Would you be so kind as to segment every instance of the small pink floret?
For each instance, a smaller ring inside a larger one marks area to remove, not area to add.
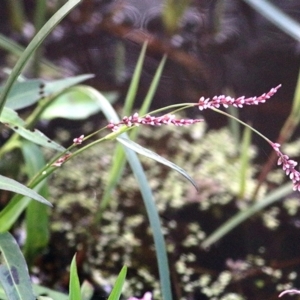
[[[77,145],[79,145],[83,142],[84,136],[84,135],[79,136],[81,137],[75,138],[73,139],[73,143]]]

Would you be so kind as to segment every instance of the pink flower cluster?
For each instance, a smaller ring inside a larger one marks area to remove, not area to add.
[[[73,139],[73,143],[76,145],[78,145],[82,144],[84,137],[84,135],[82,135],[78,137]]]
[[[218,96],[214,96],[212,99],[208,98],[201,97],[199,100],[198,105],[199,109],[202,110],[209,108],[218,108],[222,105],[226,108],[231,105],[235,107],[241,108],[245,105],[257,105],[261,103],[265,103],[267,99],[268,99],[274,95],[281,86],[281,85],[276,86],[278,87],[273,88],[267,93],[265,93],[258,97],[251,97],[247,98],[244,96],[242,96],[238,98],[233,98],[229,96],[222,95]]]
[[[293,160],[289,159],[289,157],[281,152],[279,148],[280,148],[281,145],[277,143],[270,143],[272,147],[275,151],[278,157],[278,165],[282,165],[282,168],[286,173],[292,181],[294,185],[293,190],[298,191],[300,191],[300,173],[294,168],[297,166],[297,162]]]
[[[139,117],[138,112],[133,115],[128,117],[124,116],[121,122],[117,123],[110,122],[107,126],[107,128],[113,130],[111,131],[116,131],[118,130],[120,126],[125,125],[129,127],[136,125],[137,126],[142,124],[145,125],[159,126],[172,124],[176,126],[190,125],[193,124],[204,121],[201,119],[176,119],[175,115],[169,114],[164,115],[162,116],[156,117],[148,115],[144,117]]]
[[[59,167],[67,160],[69,159],[69,157],[73,154],[69,153],[67,154],[66,154],[61,157],[55,162],[52,164],[52,166]]]

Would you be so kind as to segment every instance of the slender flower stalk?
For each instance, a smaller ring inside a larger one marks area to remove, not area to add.
[[[116,131],[118,130],[120,126],[125,125],[128,127],[143,125],[159,126],[172,124],[176,126],[181,126],[194,124],[203,121],[203,119],[176,119],[175,115],[169,114],[157,117],[147,115],[144,117],[139,117],[138,112],[133,115],[128,117],[127,116],[123,117],[122,121],[118,123],[116,123],[110,122],[107,126],[107,128],[113,130],[111,131]]]

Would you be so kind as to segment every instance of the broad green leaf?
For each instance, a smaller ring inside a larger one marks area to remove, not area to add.
[[[21,109],[29,106],[34,104],[42,98],[40,97],[47,97],[51,95],[59,93],[68,88],[84,81],[93,77],[94,76],[90,74],[73,77],[47,82],[41,79],[37,79],[27,80],[23,82],[18,82],[14,84],[10,92],[5,106],[15,110]],[[0,94],[3,89],[4,88],[0,88]]]
[[[71,263],[70,272],[69,294],[69,299],[72,300],[80,300],[82,299],[81,294],[80,284],[77,271],[76,260],[76,255],[74,255],[74,256]]]
[[[5,122],[4,124],[24,138],[36,144],[62,152],[66,150],[64,147],[58,144],[52,140],[50,139],[40,131],[36,129],[30,130],[22,126],[13,124],[14,123],[9,123]]]
[[[49,217],[48,215],[49,211],[48,207],[36,201],[31,201],[28,206],[26,210],[26,217],[25,221],[26,225],[26,239],[25,244],[23,249],[24,255],[29,265],[32,263],[34,258],[38,252],[42,249],[46,247],[49,241]],[[46,162],[45,161],[41,149],[36,145],[27,141],[23,141],[21,149],[24,158],[25,164],[25,170],[28,178],[32,178],[40,169],[42,169]],[[48,188],[47,183],[45,178],[44,183],[38,193],[45,197],[48,197]]]
[[[5,190],[17,193],[28,197],[40,202],[49,206],[53,205],[49,202],[43,197],[34,191],[35,190],[30,189],[22,184],[10,178],[0,175],[0,190]]]
[[[85,86],[76,86],[68,90],[59,96],[54,100],[52,104],[47,107],[42,114],[41,119],[45,119],[50,120],[56,118],[63,118],[76,120],[81,119],[85,119],[94,114],[100,111],[101,109],[98,103],[92,95],[88,91]]]
[[[136,143],[128,139],[120,137],[119,136],[116,140],[125,146],[136,152],[152,159],[173,169],[178,172],[182,175],[193,184],[197,190],[197,186],[193,179],[180,167],[164,158],[148,149],[147,149]]]
[[[1,255],[0,276],[0,280],[2,285],[9,300],[35,300],[36,298],[33,293],[33,291],[30,280],[26,263],[22,254],[16,242],[10,233],[6,232],[7,233],[0,233],[0,245]]]
[[[125,265],[121,270],[115,283],[112,291],[109,296],[108,300],[119,300],[122,292],[122,290],[125,280],[127,272],[127,268]]]

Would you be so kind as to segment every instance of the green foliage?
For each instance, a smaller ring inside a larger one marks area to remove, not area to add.
[[[136,126],[122,126],[118,131],[107,133],[106,126],[96,130],[66,148],[34,128],[38,120],[51,120],[59,117],[71,120],[82,120],[102,111],[108,121],[120,122],[118,115],[107,98],[94,88],[78,84],[94,75],[83,75],[48,82],[40,79],[18,81],[26,65],[34,56],[36,62],[33,68],[38,71],[40,61],[45,62],[37,50],[44,40],[66,15],[81,1],[77,0],[69,0],[43,25],[46,14],[46,1],[39,1],[35,13],[35,28],[40,30],[25,49],[0,34],[0,47],[20,57],[0,91],[0,122],[15,133],[1,146],[0,153],[1,160],[5,160],[16,153],[22,153],[17,165],[16,178],[12,179],[5,175],[0,175],[0,189],[14,194],[0,213],[0,248],[1,252],[0,279],[3,290],[0,295],[10,300],[25,299],[35,299],[26,264],[32,265],[38,253],[48,245],[50,237],[49,226],[49,208],[45,205],[52,206],[48,200],[49,192],[48,177],[64,163],[75,161],[76,157],[86,152],[91,153],[92,147],[101,146],[106,142],[116,141],[123,146],[115,148],[113,166],[105,172],[107,176],[101,204],[93,212],[92,225],[105,228],[105,223],[116,218],[110,214],[111,220],[105,214],[111,209],[120,205],[125,211],[126,207],[113,200],[113,191],[122,182],[121,178],[125,169],[125,160],[129,163],[141,194],[153,238],[161,289],[161,297],[165,300],[172,300],[171,282],[167,249],[172,249],[172,244],[164,239],[165,229],[169,230],[159,216],[159,212],[165,213],[167,208],[176,211],[186,206],[185,200],[190,191],[185,182],[177,181],[172,172],[163,171],[164,177],[157,171],[155,163],[149,164],[148,169],[158,178],[147,179],[141,162],[136,153],[152,159],[176,171],[198,188],[203,201],[199,204],[200,210],[207,211],[215,204],[222,206],[232,202],[235,196],[248,210],[240,211],[209,236],[197,236],[196,246],[209,247],[254,214],[261,211],[269,205],[279,201],[291,190],[291,184],[284,185],[267,193],[265,185],[258,195],[259,201],[248,203],[253,187],[258,183],[253,179],[256,169],[252,164],[251,140],[250,129],[270,143],[268,139],[257,131],[233,116],[228,116],[246,126],[241,152],[237,154],[235,140],[228,143],[229,135],[221,130],[215,135],[211,132],[202,140],[201,147],[195,149],[195,153],[189,153],[190,143],[180,137],[170,145],[174,154],[174,163],[134,141],[139,134],[143,135]],[[244,0],[262,12],[276,24],[295,38],[300,38],[297,32],[299,26],[264,1],[260,1],[260,5],[253,0]],[[166,0],[163,15],[163,20],[167,32],[171,35],[178,31],[180,21],[189,4],[187,0],[179,1],[176,6],[174,1]],[[126,98],[122,114],[131,115],[143,68],[143,63],[147,47],[146,42],[142,49]],[[76,263],[75,255],[70,266],[69,300],[90,299],[92,289],[86,284],[80,285]],[[25,209],[26,240],[23,249],[27,264],[15,240],[8,232],[14,225]],[[164,56],[152,81],[139,113],[142,116],[147,114],[159,82],[166,59]],[[112,289],[109,300],[120,300],[128,267],[123,267]],[[14,26],[20,29],[25,22],[24,9],[18,5],[11,10],[14,14]],[[56,299],[67,299],[64,295],[34,285],[37,296],[46,291],[47,296]],[[154,113],[161,113],[166,110],[173,110],[177,112],[196,105],[184,103],[158,109]],[[291,121],[298,125],[299,91],[298,87],[295,98]],[[217,284],[228,285],[231,279],[230,274],[225,272],[216,279]],[[181,266],[186,263],[181,257],[176,263],[176,274],[183,279]],[[152,192],[152,188],[164,184],[168,187],[157,196]],[[53,151],[46,161],[40,146]],[[200,131],[188,136],[189,141],[201,140],[199,135]],[[28,117],[19,116],[16,110],[29,109]],[[183,247],[196,242],[188,235],[183,243]],[[212,213],[214,217],[222,214],[222,210],[218,206]],[[204,181],[208,176],[215,177],[211,183]],[[187,165],[189,174],[178,165]],[[158,140],[153,139],[153,144],[147,145],[151,148]],[[76,172],[71,170],[69,174],[76,177]],[[191,281],[193,274],[185,274]],[[158,137],[166,143],[167,137]],[[217,157],[212,152],[221,151]],[[196,233],[203,233],[197,226]],[[291,26],[283,25],[282,19]],[[164,182],[158,182],[159,178],[164,178]],[[93,163],[98,157],[92,156]],[[108,150],[106,154],[112,154],[112,150]],[[193,169],[197,169],[199,173],[193,173]],[[128,187],[133,190],[131,181]],[[190,173],[198,179],[193,179]],[[191,229],[186,226],[186,232]],[[115,243],[121,242],[116,238]],[[87,229],[83,225],[81,230]],[[87,170],[83,176],[87,176]]]
[[[80,284],[77,271],[76,262],[76,255],[75,255],[72,260],[70,270],[70,277],[69,296],[69,300],[82,300],[81,293]]]

